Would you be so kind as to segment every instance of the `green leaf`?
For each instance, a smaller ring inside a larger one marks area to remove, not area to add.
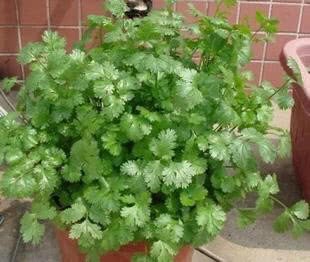
[[[110,17],[101,16],[97,15],[89,15],[87,18],[88,23],[91,27],[95,27],[97,26],[101,27],[105,26],[113,24],[112,23],[112,21]]]
[[[173,162],[167,167],[165,167],[162,174],[164,183],[169,186],[173,185],[177,188],[186,188],[192,181],[192,177],[197,174],[195,169],[192,165],[192,164],[187,161],[183,161],[181,162]]]
[[[45,230],[43,225],[39,223],[35,215],[28,212],[26,212],[23,216],[20,223],[21,223],[21,231],[23,239],[26,242],[31,242],[36,245],[39,244],[39,243],[43,236]]]
[[[278,22],[276,19],[271,19],[266,16],[261,12],[257,11],[256,14],[256,20],[259,25],[260,28],[267,33],[267,36],[273,36],[273,34],[277,32],[277,28]]]
[[[292,70],[294,77],[297,81],[297,83],[301,84],[302,85],[303,85],[303,81],[301,72],[299,66],[295,60],[291,57],[290,56],[287,60],[287,64],[290,69]]]
[[[23,65],[31,63],[37,60],[39,56],[45,49],[44,45],[41,43],[29,43],[24,47],[23,47],[19,55],[18,56],[18,61]]]
[[[229,147],[228,147],[232,141],[232,138],[229,133],[219,133],[221,134],[213,135],[209,136],[209,146],[210,154],[212,158],[220,160],[227,161],[230,159],[230,154]]]
[[[69,208],[68,208],[61,212],[60,217],[63,222],[67,224],[74,223],[80,220],[85,216],[86,212],[87,211],[85,206],[81,203],[77,202],[79,203],[75,203]]]
[[[34,169],[33,171],[35,175],[37,184],[39,189],[41,193],[49,193],[53,191],[56,187],[59,180],[57,173],[55,169],[50,167],[50,166],[37,165]]]
[[[180,200],[183,206],[193,206],[199,202],[203,200],[204,200],[208,193],[208,192],[203,186],[199,185],[193,185],[190,185],[187,189],[182,191],[180,195]]]
[[[160,240],[157,241],[152,244],[150,253],[153,259],[155,259],[159,262],[163,262],[172,261],[173,257],[176,253],[176,252],[171,246],[164,242]]]
[[[125,2],[122,0],[108,0],[106,3],[106,7],[112,14],[118,18],[123,17],[126,10],[127,10],[127,6]]]
[[[284,132],[280,137],[278,148],[278,150],[277,150],[280,157],[287,157],[291,151],[291,141],[290,134],[288,132]]]
[[[127,162],[122,164],[121,167],[121,173],[125,175],[134,176],[139,176],[143,173],[141,173],[141,169],[137,163],[136,161],[127,161]]]
[[[291,218],[289,213],[287,210],[284,212],[279,216],[277,218],[274,222],[273,225],[274,230],[280,233],[282,233],[288,231],[291,225]]]
[[[78,182],[82,176],[81,170],[78,167],[70,165],[71,166],[65,165],[62,170],[62,174],[64,179],[70,182]]]
[[[87,219],[82,222],[83,223],[74,224],[71,228],[69,236],[73,239],[77,239],[82,237],[86,237],[88,236],[94,239],[101,239],[102,237],[102,233],[101,228],[97,225],[93,223],[92,223]]]
[[[153,153],[156,156],[161,158],[165,160],[169,160],[170,159],[174,156],[174,152],[173,150],[176,146],[176,141],[177,137],[175,131],[171,129],[167,129],[160,132],[157,139],[153,139],[150,144],[150,149]]]
[[[276,157],[276,151],[273,144],[272,144],[270,140],[269,142],[266,138],[265,140],[261,140],[261,143],[258,144],[259,152],[264,162],[268,163],[272,163],[275,161]]]
[[[120,215],[126,219],[126,223],[133,227],[143,227],[150,219],[150,212],[148,208],[143,208],[137,205],[135,205],[131,207],[123,207],[121,210]]]
[[[54,50],[64,49],[66,44],[66,42],[64,38],[59,36],[58,32],[46,31],[43,34],[42,39],[43,41],[49,49]]]
[[[51,219],[55,218],[56,214],[56,208],[52,206],[47,202],[43,201],[38,201],[40,202],[34,202],[32,205],[31,212],[39,219]]]
[[[7,92],[11,91],[11,90],[15,85],[17,82],[17,77],[14,77],[8,78],[7,77],[5,78],[1,81],[1,86],[4,91]]]
[[[123,132],[125,132],[128,138],[133,141],[138,141],[142,139],[145,136],[150,134],[152,129],[152,126],[144,120],[129,114],[126,114],[122,116],[121,123],[121,128]]]
[[[258,109],[257,110],[257,120],[264,123],[269,123],[273,118],[273,108],[269,106],[265,105],[263,105]]]
[[[8,164],[13,164],[19,162],[19,160],[21,160],[23,156],[24,156],[22,151],[20,149],[16,148],[11,147],[13,148],[8,149],[5,156],[5,159]]]
[[[279,191],[279,187],[277,182],[276,175],[270,176],[272,175],[267,175],[263,181],[262,180],[259,186],[259,192],[260,196],[267,197],[271,194],[277,194]]]
[[[223,2],[227,7],[231,7],[235,5],[236,5],[237,1],[238,0],[223,0]]]
[[[273,97],[273,99],[279,107],[279,108],[283,110],[291,108],[294,104],[294,101],[290,93],[289,92],[289,85],[285,85],[287,86],[281,87],[280,91],[277,92]]]
[[[274,147],[274,146],[269,139],[264,136],[264,135],[253,128],[249,128],[242,130],[241,134],[243,135],[243,139],[247,140],[258,145],[259,152],[264,162],[269,163],[273,163],[276,158],[276,151]]]
[[[122,149],[120,141],[118,141],[117,133],[113,132],[107,132],[106,134],[102,135],[101,139],[103,143],[103,147],[107,150],[114,156],[118,156],[121,152]]]
[[[264,214],[272,211],[274,204],[274,202],[268,197],[260,196],[256,201],[256,209],[259,215],[260,214]]]
[[[298,202],[291,207],[290,210],[297,218],[305,220],[305,219],[309,218],[309,205],[306,201],[302,200]]]
[[[153,193],[159,191],[161,183],[162,175],[163,171],[163,167],[160,162],[161,161],[156,160],[155,161],[149,162],[144,169],[143,172],[144,179],[147,185]]]
[[[120,207],[120,197],[117,191],[115,192],[107,191],[106,189],[102,189],[95,186],[89,186],[86,191],[84,195],[87,201],[92,204],[101,209],[105,209],[107,213],[111,212],[115,212],[119,211]],[[109,186],[109,184],[105,183],[106,186]]]
[[[301,236],[304,232],[304,228],[302,226],[299,222],[294,222],[293,225],[292,232],[293,236],[297,238]]]
[[[37,184],[33,176],[21,168],[23,167],[15,167],[14,169],[10,170],[6,173],[4,174],[2,179],[1,180],[1,189],[7,197],[16,197],[20,198],[31,197],[33,193],[38,189]]]
[[[70,153],[69,164],[69,168],[70,172],[72,167],[74,171],[83,170],[85,174],[85,178],[88,182],[98,178],[102,173],[102,169],[103,165],[101,160],[99,156],[99,151],[97,143],[94,139],[81,139],[73,144]]]
[[[310,219],[305,220],[299,221],[300,226],[306,231],[310,231]]]
[[[157,237],[168,243],[179,243],[182,238],[184,234],[184,229],[183,224],[180,219],[179,221],[172,218],[170,215],[166,214],[162,214],[156,219],[155,223],[156,229],[157,227],[157,232],[160,232]]]
[[[230,144],[230,149],[232,153],[232,159],[235,164],[239,167],[245,170],[251,170],[253,165],[253,160],[255,162],[255,160],[252,155],[252,150],[250,144],[240,139],[235,139],[231,145]],[[254,165],[255,168],[255,164]]]
[[[215,204],[211,203],[207,203],[205,206],[199,207],[198,206],[196,220],[198,225],[201,227],[205,228],[210,235],[214,236],[218,234],[223,227],[226,219],[226,215],[222,208],[219,206]]]
[[[257,218],[257,215],[256,210],[248,209],[239,209],[238,224],[241,228],[243,228],[249,225],[254,223]]]

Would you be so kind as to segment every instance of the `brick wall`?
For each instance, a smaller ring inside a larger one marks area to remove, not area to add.
[[[24,69],[16,61],[16,56],[19,51],[27,42],[40,40],[41,33],[48,28],[57,31],[66,38],[70,48],[74,41],[80,38],[83,30],[84,22],[88,14],[98,14],[102,13],[101,4],[103,0],[0,0],[0,78],[7,76],[17,75],[23,80],[25,74]],[[229,18],[232,23],[237,23],[244,20],[248,16],[248,20],[254,32],[257,28],[255,21],[255,11],[259,10],[269,16],[274,16],[280,21],[279,26],[279,31],[275,38],[275,42],[268,44],[257,44],[253,46],[253,60],[248,66],[255,74],[256,82],[260,82],[262,79],[271,81],[274,84],[280,84],[283,73],[278,61],[278,57],[282,47],[289,40],[302,37],[310,37],[310,0],[263,0],[259,1],[255,0],[250,1],[240,0],[237,6],[231,9]],[[191,2],[201,11],[209,15],[213,15],[215,10],[215,4],[210,0],[194,0],[190,1],[184,0],[178,0],[174,8],[185,15],[187,14],[187,4]],[[164,4],[164,0],[153,0],[153,4],[155,9],[161,8]],[[188,21],[192,21],[191,17],[187,16]]]

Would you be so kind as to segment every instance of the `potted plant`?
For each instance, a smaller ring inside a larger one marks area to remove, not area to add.
[[[302,201],[289,208],[275,197],[279,190],[275,175],[259,173],[254,151],[256,146],[263,161],[270,163],[289,152],[290,141],[287,132],[270,126],[273,111],[272,100],[284,109],[292,106],[292,99],[288,94],[290,80],[277,90],[266,82],[257,87],[249,83],[250,73],[243,68],[251,59],[251,42],[258,40],[258,35],[252,33],[247,25],[230,25],[222,13],[218,12],[215,17],[207,17],[193,10],[200,21],[193,25],[184,25],[181,16],[174,12],[170,0],[165,10],[153,12],[145,18],[129,20],[124,18],[125,4],[117,0],[107,2],[113,17],[89,16],[89,29],[79,47],[70,53],[65,52],[65,40],[52,32],[45,32],[42,42],[28,44],[20,53],[19,62],[29,65],[31,72],[20,91],[18,113],[0,119],[1,145],[1,159],[6,166],[1,182],[1,192],[9,198],[33,198],[32,207],[21,219],[21,229],[24,241],[38,243],[44,233],[43,220],[51,220],[56,226],[65,261],[82,261],[83,257],[77,253],[76,245],[93,260],[111,261],[118,255],[117,261],[174,261],[190,261],[192,249],[208,242],[218,235],[224,225],[227,211],[236,206],[240,213],[240,224],[246,225],[254,221],[256,217],[270,211],[275,203],[284,207],[284,211],[275,222],[275,229],[282,232],[291,228],[296,235],[309,228],[309,208],[307,202]],[[84,48],[88,34],[94,29],[104,32],[99,46],[88,50]],[[268,39],[275,31],[276,22],[257,13],[257,19]],[[257,194],[256,206],[238,209],[236,202],[252,192]],[[265,135],[272,133],[279,136],[279,144],[273,145]],[[6,91],[13,85],[13,81],[6,80]],[[136,248],[135,257],[131,248]]]

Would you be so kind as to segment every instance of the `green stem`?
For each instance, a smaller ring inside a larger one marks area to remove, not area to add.
[[[155,78],[155,87],[157,90],[158,84],[158,73],[156,73]]]
[[[224,1],[222,1],[224,0],[220,1],[217,5],[214,16],[217,16]]]
[[[268,97],[268,101],[269,100],[275,95],[279,92],[285,87],[286,87],[286,86],[290,81],[290,79],[287,79],[283,85],[276,90],[273,94]]]
[[[288,209],[288,207],[281,201],[275,197],[271,195],[270,194],[270,198],[285,209]]]
[[[261,29],[264,27],[262,26],[260,26],[254,33],[251,38],[250,40],[253,41],[258,32],[262,30]]]

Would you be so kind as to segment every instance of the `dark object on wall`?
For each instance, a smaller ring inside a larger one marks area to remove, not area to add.
[[[126,16],[129,18],[143,17],[147,15],[150,12],[152,8],[152,0],[127,0],[126,2],[129,9],[130,10],[126,12]]]

